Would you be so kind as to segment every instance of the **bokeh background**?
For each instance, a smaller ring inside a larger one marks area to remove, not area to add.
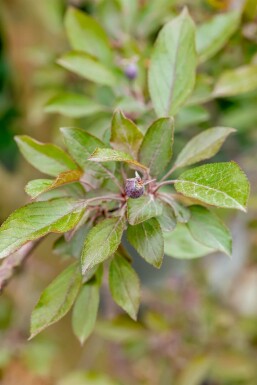
[[[202,129],[216,125],[235,127],[238,133],[230,138],[216,158],[217,161],[236,160],[245,171],[252,183],[248,214],[229,212],[221,213],[233,232],[234,250],[232,259],[218,254],[190,261],[167,260],[163,269],[157,272],[142,262],[136,265],[142,282],[142,302],[138,324],[132,321],[111,302],[106,281],[102,290],[100,316],[94,333],[82,348],[72,334],[69,315],[28,343],[30,314],[43,288],[69,263],[68,259],[52,254],[51,248],[56,236],[49,236],[33,254],[0,296],[0,385],[45,385],[131,385],[257,385],[257,190],[256,186],[257,144],[257,90],[234,97],[221,99],[182,110],[177,119],[176,141],[179,148],[190,138]],[[60,90],[83,88],[91,93],[90,86],[86,81],[78,86],[78,80],[56,64],[56,58],[69,49],[63,25],[63,17],[68,6],[73,5],[95,16],[111,34],[119,21],[117,1],[91,0],[42,0],[1,0],[0,5],[0,220],[3,221],[14,209],[29,201],[23,189],[28,180],[41,176],[19,154],[13,138],[15,134],[27,134],[41,141],[50,141],[62,145],[58,127],[77,124],[86,129],[91,122],[90,129],[100,135],[101,129],[109,124],[110,116],[100,115],[91,120],[77,120],[57,114],[48,114],[44,107],[49,99]],[[153,20],[144,21],[146,25],[154,25],[148,32],[146,45],[151,46],[161,26],[187,4],[195,22],[200,23],[220,12],[244,7],[241,26],[221,52],[204,66],[211,79],[223,70],[250,63],[257,64],[257,1],[195,0],[190,1],[160,0],[155,5]],[[141,6],[148,2],[141,0]]]

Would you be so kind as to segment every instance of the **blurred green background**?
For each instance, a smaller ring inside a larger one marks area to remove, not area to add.
[[[30,315],[41,291],[66,264],[67,260],[51,253],[51,247],[56,237],[48,237],[33,254],[5,290],[0,299],[0,384],[43,385],[53,384],[64,385],[134,385],[257,385],[257,191],[256,187],[257,141],[257,90],[239,96],[215,100],[183,109],[178,116],[176,138],[178,148],[201,129],[218,125],[234,127],[239,131],[226,143],[216,160],[236,160],[246,172],[251,182],[252,189],[248,214],[229,212],[223,214],[232,230],[234,242],[233,258],[215,254],[200,260],[184,261],[168,260],[161,271],[154,271],[143,262],[138,264],[137,269],[143,282],[141,311],[138,324],[123,315],[110,298],[106,281],[102,291],[100,320],[93,335],[82,348],[72,335],[69,316],[31,341],[27,342]],[[61,90],[80,90],[93,95],[97,93],[88,82],[82,83],[55,64],[57,57],[69,49],[63,25],[63,17],[68,6],[72,5],[95,16],[115,40],[120,29],[119,1],[89,0],[42,0],[2,0],[0,4],[0,221],[4,220],[11,211],[28,201],[24,191],[25,183],[40,174],[26,163],[19,154],[13,138],[14,134],[26,134],[45,142],[50,141],[60,144],[59,127],[77,124],[101,136],[111,116],[99,114],[93,118],[81,120],[45,112],[44,107],[49,99]],[[141,45],[136,46],[136,37],[124,39],[126,56],[149,50],[161,26],[187,5],[192,16],[198,24],[217,14],[232,9],[243,9],[242,24],[223,50],[204,65],[208,84],[224,70],[251,63],[257,64],[257,0],[191,0],[138,0],[141,11],[137,20]],[[100,98],[110,100],[109,95],[101,90]],[[143,12],[150,3],[152,12]],[[140,113],[135,116],[140,121]]]

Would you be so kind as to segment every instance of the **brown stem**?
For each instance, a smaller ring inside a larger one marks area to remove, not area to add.
[[[18,269],[23,265],[32,252],[37,246],[44,238],[41,238],[35,241],[31,241],[26,244],[20,249],[14,253],[12,254],[4,260],[0,267],[0,293],[2,292],[4,288],[9,282],[15,274]]]
[[[157,184],[156,185],[155,189],[151,192],[154,193],[161,187],[165,185],[174,184],[179,181],[177,180],[166,180],[168,181],[164,181]]]

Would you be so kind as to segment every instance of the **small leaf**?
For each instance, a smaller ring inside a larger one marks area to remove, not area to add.
[[[216,215],[205,208],[205,207],[195,205],[190,207],[191,215],[190,221],[187,224],[188,227],[194,239],[206,246],[220,251],[225,253],[231,256],[232,250],[232,240],[230,232],[220,219]]]
[[[190,165],[212,157],[217,153],[227,137],[231,133],[236,131],[232,128],[219,127],[215,127],[204,131],[199,134],[189,141],[180,153],[177,158],[175,164],[176,168],[181,167],[189,166]]]
[[[45,107],[45,111],[51,113],[58,113],[62,115],[74,118],[78,118],[92,115],[96,113],[100,112],[104,110],[104,106],[102,106],[86,96],[78,94],[72,93],[62,93],[57,95],[50,99]]]
[[[240,19],[240,14],[234,10],[233,12],[229,12],[215,16],[210,20],[199,26],[196,31],[196,42],[197,52],[201,63],[209,59],[214,56],[217,52],[221,50],[227,42],[237,29],[239,25]]]
[[[15,139],[18,146],[22,154],[29,163],[37,169],[42,172],[52,176],[56,176],[61,173],[67,171],[77,169],[77,165],[73,161],[62,149],[52,144],[44,144],[29,137],[30,136],[23,135],[21,136],[16,136]]]
[[[82,281],[77,262],[67,268],[58,276],[54,280],[43,292],[35,308],[32,313],[31,320],[31,334],[30,339],[52,324],[56,322],[66,315],[66,314],[70,309],[78,293]]]
[[[148,129],[145,135],[139,151],[139,161],[149,168],[151,176],[153,177],[157,176],[162,173],[170,161],[172,156],[172,151],[174,131],[174,122],[173,118],[160,118],[151,125]]]
[[[34,202],[16,210],[9,217],[2,225],[0,229],[0,258],[4,258],[12,253],[29,241],[37,239],[51,232],[56,233],[63,233],[72,229],[79,221],[85,210],[85,201],[81,200],[76,200],[72,198],[58,198],[50,201]]]
[[[191,233],[188,228],[185,224],[178,224],[173,232],[164,234],[164,246],[165,254],[172,257],[180,259],[186,259],[197,258],[202,257],[215,251],[215,249],[204,246],[202,243],[198,242],[193,238]]]
[[[213,93],[214,97],[223,97],[239,95],[247,92],[252,91],[257,89],[257,65],[247,65],[249,66],[244,66],[231,70],[226,71],[222,74],[218,80]]]
[[[161,202],[156,199],[155,199],[154,195],[150,194],[148,194],[137,199],[133,199],[129,198],[127,204],[127,211],[128,221],[131,225],[135,225],[145,221],[151,218],[162,214],[162,206]]]
[[[60,128],[64,137],[65,143],[67,147],[69,152],[74,159],[78,164],[85,172],[85,173],[93,176],[97,178],[102,177],[109,178],[108,170],[114,171],[114,164],[103,165],[99,164],[93,164],[92,162],[88,161],[88,157],[94,152],[96,148],[103,148],[107,146],[94,136],[81,129],[75,128],[66,128]]]
[[[96,280],[92,280],[83,285],[74,306],[72,316],[72,325],[73,331],[76,336],[79,340],[82,345],[93,331],[95,324],[97,316],[99,304],[99,287]]]
[[[160,198],[162,201],[167,203],[171,207],[174,212],[176,219],[179,223],[187,223],[190,218],[191,213],[190,213],[189,209],[182,204],[172,198],[172,196],[170,196],[167,194],[162,194],[161,193]]]
[[[83,51],[95,57],[108,63],[112,58],[112,53],[108,39],[107,35],[101,26],[96,20],[87,14],[78,10],[78,9],[70,7],[67,12],[65,16],[65,25],[66,31],[69,41],[71,45],[74,50]]]
[[[174,230],[176,226],[177,222],[174,210],[170,205],[164,202],[162,204],[163,208],[162,210],[162,214],[157,217],[157,219],[160,225],[163,232],[170,232]]]
[[[130,263],[121,255],[117,252],[111,262],[109,270],[109,283],[110,289],[112,296],[116,303],[128,313],[132,319],[137,320],[137,314],[140,302],[140,284],[139,279],[135,271],[132,267]]]
[[[82,52],[72,51],[67,53],[58,59],[57,63],[66,69],[86,79],[102,85],[113,86],[116,84],[116,79],[113,72],[109,70],[109,68],[104,66],[103,64],[99,62],[93,57]]]
[[[224,163],[219,163],[207,164],[184,172],[180,176],[175,184],[176,190],[186,196],[197,199],[211,205],[227,208],[232,208],[246,211],[246,207],[249,194],[249,183],[246,176],[236,163],[232,162],[226,162]]]
[[[135,168],[143,170],[147,170],[147,167],[146,167],[138,162],[132,158],[132,156],[128,154],[121,151],[109,149],[107,148],[97,148],[93,153],[88,159],[88,160],[96,162],[108,162],[112,161],[119,162],[124,162],[130,164],[130,165],[135,167]]]
[[[88,270],[92,268],[96,265],[104,261],[110,257],[117,249],[120,244],[125,225],[125,220],[121,217],[116,217],[103,220],[90,230],[86,239],[83,249],[81,259],[82,266],[82,270],[83,274]]]
[[[162,233],[161,228],[156,218],[151,218],[149,220],[134,226],[128,226],[127,235],[128,240],[130,243],[143,258],[149,263],[158,268],[160,268],[163,259],[164,249],[164,242]]]
[[[143,138],[143,135],[136,125],[130,120],[125,117],[121,111],[114,112],[112,123],[111,132],[111,137],[110,141],[114,149],[123,151],[130,154],[134,159],[137,159],[137,153]]]
[[[193,21],[185,9],[181,14],[163,27],[157,38],[151,59],[148,81],[150,95],[157,115],[161,117],[175,114],[179,108],[186,100],[194,88],[196,64],[195,35],[195,27]]]
[[[45,179],[41,179],[33,180],[28,183],[25,188],[26,193],[32,197],[33,199],[40,195],[40,194],[56,188],[60,187],[64,185],[78,181],[82,175],[82,174],[81,170],[77,169],[78,170],[67,171],[60,174],[55,180]]]

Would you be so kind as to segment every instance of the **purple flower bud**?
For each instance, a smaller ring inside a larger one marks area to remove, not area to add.
[[[133,199],[139,198],[140,197],[144,194],[145,190],[145,188],[142,180],[140,179],[142,178],[134,177],[136,178],[131,178],[126,180],[125,191],[127,196]]]
[[[134,63],[129,63],[125,68],[124,72],[128,79],[133,80],[137,77],[138,73],[138,68],[136,64]]]

